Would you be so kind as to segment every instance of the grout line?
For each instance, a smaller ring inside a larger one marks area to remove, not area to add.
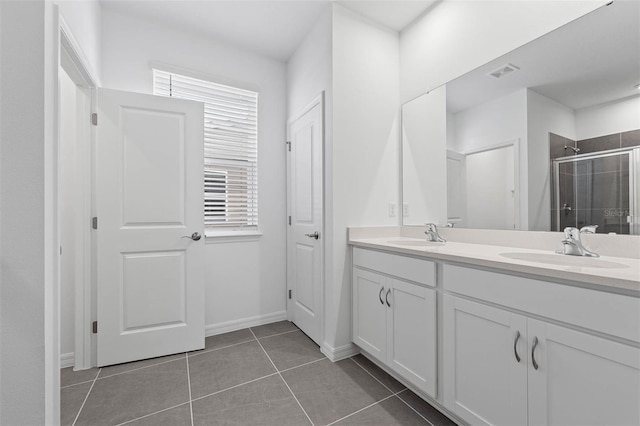
[[[275,364],[262,345],[259,339],[256,338],[260,346],[267,357],[273,366],[279,376],[293,397],[296,401],[303,412],[309,421],[312,426],[314,426],[313,422],[304,408],[298,399],[295,395],[286,381],[283,377],[281,373],[275,365]],[[250,329],[251,333],[256,337],[252,330]]]
[[[173,359],[164,361],[153,364],[140,367],[129,370],[116,373],[100,377],[98,373],[98,375],[97,379],[99,380],[112,377],[137,371],[144,369],[149,368],[168,363],[181,360],[179,359],[181,358],[175,358]],[[174,355],[170,355],[170,356],[174,356],[175,354]],[[132,361],[135,362],[137,361]]]
[[[366,406],[349,414],[330,423],[327,426],[333,425],[334,424],[345,419],[365,410],[397,395],[392,393],[392,394],[380,400]]]
[[[152,413],[147,414],[143,416],[128,420],[122,423],[117,424],[116,426],[120,426],[128,424],[160,413],[176,408],[187,404],[187,402],[180,404],[163,409]]]
[[[203,349],[198,351],[192,352],[187,353],[187,354],[191,354],[190,356],[192,357],[197,356],[215,351],[216,351],[236,346],[252,342],[256,340],[257,339],[252,339],[248,340],[232,344],[216,348],[208,349]]]
[[[408,390],[408,388],[405,389],[397,393],[396,395],[398,395],[398,399],[401,401],[417,414],[432,426],[434,426],[434,424],[427,418],[419,412],[399,395],[399,394]]]
[[[98,373],[98,380],[137,371],[148,368],[164,364],[171,362],[180,360],[180,358],[175,358],[170,360],[160,362],[153,364],[140,367],[129,370],[116,373],[100,377]],[[221,347],[217,348],[209,349],[208,350],[204,349],[197,352],[193,352],[191,356],[198,356],[207,353],[236,346],[247,343],[253,342],[256,339],[254,339],[244,341]],[[190,352],[186,352],[187,359]],[[66,387],[77,385],[76,384],[65,386]],[[85,383],[90,381],[86,381]]]
[[[96,378],[89,380],[81,382],[71,384],[63,386],[60,387],[60,390],[65,389],[72,387],[89,383],[92,383],[95,379]],[[97,378],[97,373],[96,376]]]
[[[194,426],[194,418],[193,413],[192,396],[190,378],[189,362],[189,358],[187,353],[185,353],[186,364],[187,370],[188,388],[189,398],[189,404],[190,412],[191,426]]]
[[[275,334],[259,337],[259,339],[256,335],[256,340],[265,339],[282,335],[296,332],[302,330],[296,329],[294,330],[292,330]],[[255,334],[254,335],[255,337]]]
[[[327,359],[327,358],[323,356],[323,357],[306,363],[293,367],[292,367],[282,370],[279,371],[280,373],[289,371],[305,366]]]
[[[397,395],[408,390],[406,387],[403,389],[395,393],[381,381],[377,378],[371,373],[363,366],[351,357],[350,359],[359,366],[366,372],[370,375],[394,395],[391,396],[398,396],[398,399],[401,401],[422,418],[432,426],[434,426],[432,422],[420,413],[413,407],[407,402]]]
[[[372,377],[390,392],[393,394],[395,394],[393,390],[392,390],[380,380],[376,377],[363,366],[359,363],[352,358],[354,357],[352,357],[348,359],[350,359],[357,365],[361,368],[368,374]],[[400,392],[402,391],[397,391]]]
[[[191,402],[200,400],[205,398],[231,390],[238,387],[258,381],[278,374],[279,373],[275,372],[252,380],[250,380],[242,383],[223,389],[217,391],[212,393],[208,394],[195,398],[194,397]]]
[[[90,388],[85,397],[81,406],[76,415],[72,424],[72,426],[75,426],[76,423],[80,415],[80,414],[83,409],[90,394],[93,388],[102,369],[100,368],[98,371],[98,373],[94,379]]]

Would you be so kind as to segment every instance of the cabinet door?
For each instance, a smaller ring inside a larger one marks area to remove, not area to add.
[[[503,310],[445,294],[443,307],[444,311],[443,357],[444,371],[444,405],[471,424],[512,425],[523,425],[527,423],[527,383],[526,318]]]
[[[436,397],[436,313],[435,290],[393,279],[387,279],[388,288],[385,292],[385,302],[387,306],[387,365],[406,379],[431,396]]]
[[[386,362],[386,308],[384,300],[386,288],[384,276],[354,268],[353,273],[353,319],[353,341],[361,348],[381,361]]]
[[[528,383],[529,407],[529,420],[531,425],[566,425],[570,424],[591,425],[623,425],[640,425],[640,349],[540,321],[528,319],[528,328],[530,355]],[[533,340],[537,339],[538,344],[533,347]],[[532,364],[535,359],[537,368]]]

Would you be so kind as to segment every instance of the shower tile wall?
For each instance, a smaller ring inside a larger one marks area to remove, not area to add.
[[[599,232],[605,233],[612,232],[624,234],[630,233],[627,218],[629,207],[628,193],[629,189],[629,165],[628,156],[610,156],[577,163],[562,163],[559,170],[560,176],[560,184],[558,190],[560,194],[560,227],[557,226],[558,211],[554,209],[555,194],[552,190],[552,229],[560,230],[567,226],[581,227],[590,224],[600,224]],[[598,152],[613,149],[640,146],[640,130],[631,131],[576,141],[550,133],[550,159],[570,156],[574,153],[564,146],[579,148],[581,154]],[[562,208],[564,203],[571,206],[571,210]]]

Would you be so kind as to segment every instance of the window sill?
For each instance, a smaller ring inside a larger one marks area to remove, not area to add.
[[[205,232],[205,244],[211,244],[233,242],[258,241],[263,234],[257,230],[243,231],[229,231],[209,230]]]

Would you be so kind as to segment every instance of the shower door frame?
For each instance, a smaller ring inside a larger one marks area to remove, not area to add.
[[[559,176],[559,165],[562,163],[567,163],[571,162],[576,163],[579,161],[606,157],[625,154],[629,156],[629,215],[630,219],[629,224],[630,235],[636,235],[640,234],[640,218],[635,213],[640,211],[640,197],[636,197],[637,189],[640,189],[640,146],[637,146],[596,152],[557,158],[552,160],[553,181],[552,194],[554,203],[551,207],[556,207],[556,228],[560,227],[561,210],[560,205]],[[578,194],[574,191],[574,206]],[[559,229],[554,230],[561,231]]]

